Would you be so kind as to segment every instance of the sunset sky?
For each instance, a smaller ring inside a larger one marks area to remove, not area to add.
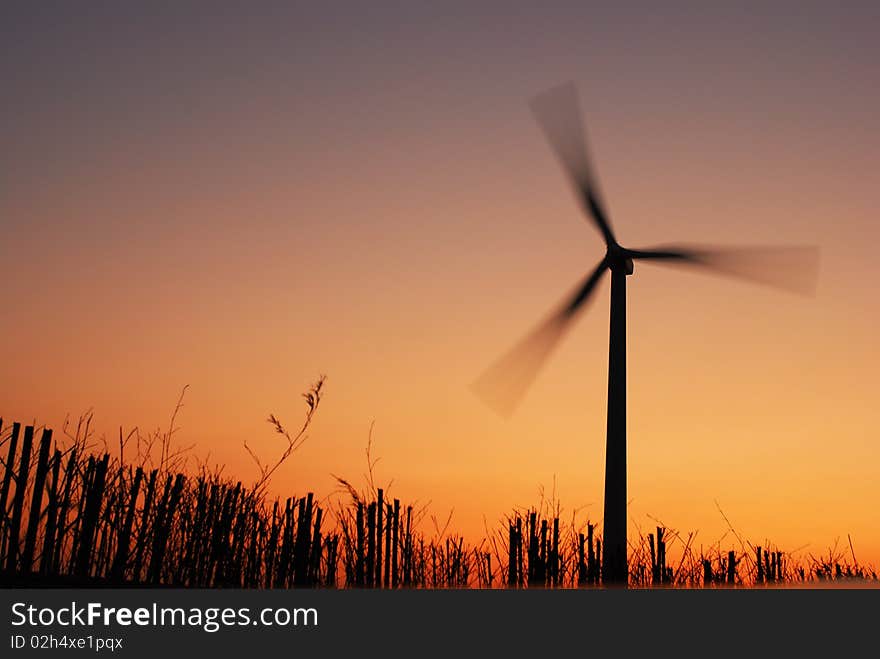
[[[469,391],[470,382],[560,300],[605,253],[601,237],[584,217],[527,107],[530,96],[568,79],[577,84],[608,210],[621,243],[813,244],[821,247],[819,286],[814,298],[641,263],[628,281],[629,508],[631,534],[662,521],[709,547],[727,531],[716,502],[744,538],[817,555],[850,533],[858,560],[880,564],[880,446],[878,428],[880,173],[880,7],[875,3],[759,3],[722,9],[699,3],[619,3],[599,10],[584,3],[258,3],[213,3],[199,10],[170,3],[85,8],[88,3],[4,3],[0,20],[0,249],[4,319],[0,333],[0,417],[56,427],[93,407],[98,434],[165,426],[182,387],[189,384],[176,438],[246,482],[257,477],[242,441],[267,458],[281,447],[266,418],[270,412],[294,427],[306,409],[299,395],[321,374],[327,374],[326,391],[308,440],[274,479],[278,494],[333,493],[335,473],[362,485],[370,424],[377,479],[403,500],[425,502],[456,530],[475,540],[513,508],[533,505],[555,486],[566,516],[602,520],[609,279],[511,418],[502,420]]]

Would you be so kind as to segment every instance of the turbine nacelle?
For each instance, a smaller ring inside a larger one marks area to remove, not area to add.
[[[628,276],[632,275],[634,271],[634,263],[627,250],[615,242],[608,245],[605,258],[605,262],[608,268],[613,271],[622,271]]]

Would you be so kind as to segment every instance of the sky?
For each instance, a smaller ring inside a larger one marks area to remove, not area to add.
[[[363,487],[370,427],[376,480],[404,502],[418,502],[474,540],[512,511],[555,494],[566,516],[601,521],[608,344],[608,280],[510,419],[500,418],[470,392],[472,381],[562,298],[605,253],[600,235],[584,217],[527,107],[531,96],[569,79],[577,85],[607,207],[620,242],[633,248],[671,242],[818,245],[822,251],[818,288],[813,298],[641,263],[628,281],[628,434],[630,539],[661,521],[709,547],[727,533],[727,519],[746,539],[816,556],[850,536],[859,561],[880,564],[880,496],[876,350],[880,156],[880,92],[876,83],[880,8],[874,3],[761,3],[722,7],[693,3],[621,3],[599,8],[586,3],[212,3],[4,3],[0,23],[0,257],[3,261],[0,416],[54,427],[92,408],[98,435],[165,427],[183,386],[188,385],[176,440],[245,482],[258,476],[242,442],[267,459],[282,448],[266,418],[272,412],[290,427],[303,419],[302,391],[326,373],[325,393],[306,442],[273,478],[276,493],[332,495],[337,474]]]

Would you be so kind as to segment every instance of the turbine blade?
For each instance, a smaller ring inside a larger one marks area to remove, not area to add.
[[[569,82],[550,89],[533,98],[530,104],[533,113],[546,138],[562,165],[586,211],[590,214],[605,239],[606,244],[615,244],[615,239],[599,196],[598,184],[591,165],[577,92],[573,83]]]
[[[814,246],[760,246],[725,248],[698,246],[670,246],[641,250],[626,250],[627,255],[632,259],[666,262],[670,264],[692,265],[701,266],[722,275],[735,277],[805,295],[814,295],[817,287],[819,263],[819,248]]]
[[[569,297],[530,333],[484,372],[473,384],[471,388],[488,406],[504,417],[510,416],[547,359],[571,325],[575,317],[584,306],[607,268],[604,259],[581,283],[574,294]]]

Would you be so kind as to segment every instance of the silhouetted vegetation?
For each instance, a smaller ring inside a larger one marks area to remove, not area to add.
[[[312,493],[284,498],[267,497],[269,478],[302,442],[320,400],[322,379],[305,395],[309,410],[298,433],[291,435],[273,415],[269,420],[287,443],[278,459],[265,464],[248,448],[260,471],[256,482],[248,486],[204,465],[185,470],[184,451],[173,446],[175,410],[168,430],[143,436],[138,430],[119,438],[118,457],[93,442],[88,414],[76,424],[65,423],[60,441],[49,428],[0,423],[0,516],[0,567],[5,585],[127,585],[256,588],[325,587],[390,588],[572,588],[601,586],[602,540],[593,521],[562,520],[558,501],[545,502],[526,510],[516,510],[475,545],[448,531],[450,521],[428,520],[427,507],[404,503],[373,483],[369,444],[367,490],[360,492],[345,479],[337,478],[344,496],[321,502]],[[796,559],[768,542],[758,546],[744,541],[731,529],[735,542],[725,548],[728,535],[709,547],[695,547],[696,533],[684,535],[659,523],[654,531],[631,539],[629,550],[630,585],[640,587],[730,587],[879,581],[875,571],[858,563],[850,541],[848,551],[835,547],[825,556]]]

